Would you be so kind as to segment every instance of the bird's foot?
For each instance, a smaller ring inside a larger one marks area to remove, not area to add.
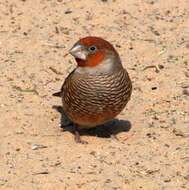
[[[76,143],[84,144],[88,144],[88,142],[83,140],[79,137],[79,139],[76,135],[75,138],[74,138]]]
[[[74,138],[76,143],[84,144],[88,144],[88,142],[81,139],[78,127],[76,125],[75,127],[75,137]]]

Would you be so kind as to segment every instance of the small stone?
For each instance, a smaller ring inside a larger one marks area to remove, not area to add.
[[[189,96],[189,91],[187,89],[183,89],[183,93],[182,91],[183,95],[185,95]]]
[[[155,90],[157,89],[157,87],[153,87],[150,89]]]
[[[31,148],[33,149],[31,150],[36,150],[40,149],[47,148],[47,146],[39,144],[32,144]]]
[[[163,69],[165,67],[163,65],[159,64],[158,67],[159,69]]]
[[[168,179],[163,180],[165,181],[163,182],[168,183],[172,180],[168,178]]]
[[[63,13],[67,14],[71,14],[73,12],[71,10],[67,10]]]
[[[174,127],[173,132],[176,136],[179,136],[184,137],[186,135],[180,130],[175,128]]]
[[[105,183],[111,183],[112,182],[111,179],[107,179],[106,178]]]

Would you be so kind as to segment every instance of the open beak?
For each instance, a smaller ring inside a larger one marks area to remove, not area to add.
[[[87,51],[86,53],[85,47],[79,44],[77,44],[73,46],[69,51],[69,53],[73,56],[78,59],[85,60],[86,60],[87,56]]]

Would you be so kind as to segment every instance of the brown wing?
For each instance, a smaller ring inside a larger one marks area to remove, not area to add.
[[[62,86],[60,91],[53,93],[52,96],[60,97],[64,96],[63,95],[65,83],[66,80],[72,75],[75,70],[73,70],[68,76],[65,80]]]

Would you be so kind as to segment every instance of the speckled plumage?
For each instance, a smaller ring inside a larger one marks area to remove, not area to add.
[[[81,74],[74,71],[67,77],[62,88],[62,95],[63,107],[65,112],[70,119],[81,127],[94,127],[112,119],[120,113],[126,105],[130,98],[132,88],[130,79],[126,70],[122,68],[118,71],[113,73],[101,75],[93,75]]]

